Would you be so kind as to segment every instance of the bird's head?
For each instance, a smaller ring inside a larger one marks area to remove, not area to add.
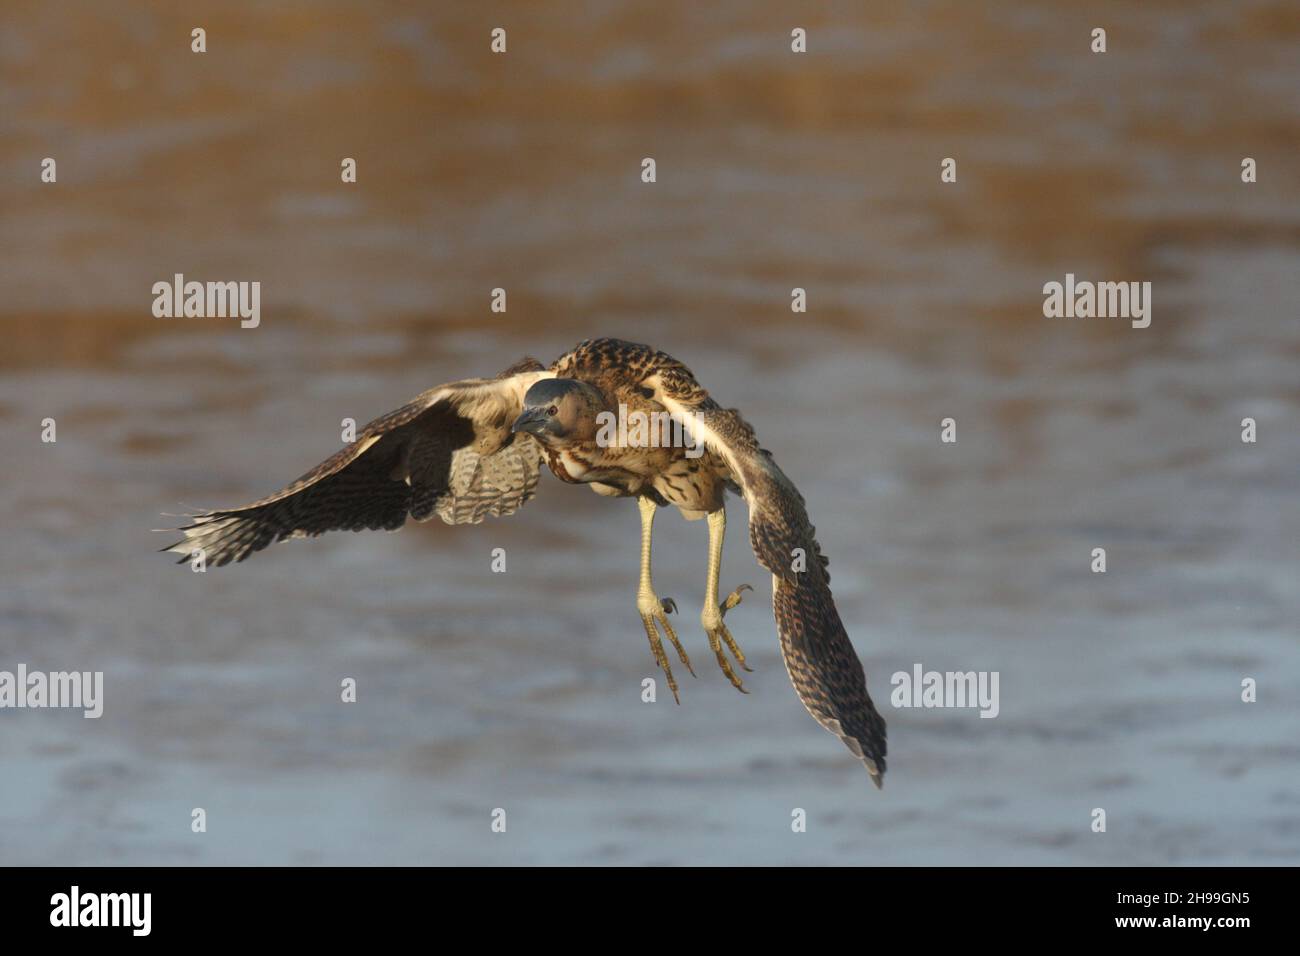
[[[604,398],[600,391],[588,383],[572,379],[554,378],[537,381],[524,396],[523,410],[511,427],[512,433],[525,432],[532,435],[544,444],[554,445],[577,441],[593,440],[597,431],[597,416],[604,408]]]

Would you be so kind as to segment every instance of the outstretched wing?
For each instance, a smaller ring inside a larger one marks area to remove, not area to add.
[[[657,400],[715,454],[721,458],[748,503],[750,541],[757,561],[773,575],[773,608],[785,664],[795,690],[810,714],[864,762],[873,783],[880,788],[886,768],[886,728],[867,691],[863,668],[839,616],[829,586],[828,560],[822,556],[802,496],[765,449],[760,448],[753,430],[735,409],[722,409],[679,363],[673,363],[642,382],[655,391]]]
[[[435,514],[448,524],[479,523],[486,515],[509,515],[534,496],[543,452],[535,439],[525,434],[510,434],[510,424],[521,411],[523,395],[533,383],[552,374],[531,358],[516,364],[495,379],[474,379],[437,386],[405,405],[367,424],[354,442],[277,493],[246,506],[191,515],[194,523],[182,528],[183,539],[165,550],[181,553],[183,562],[201,548],[207,565],[225,566],[284,539],[319,535],[332,530],[399,529],[409,516],[423,522]]]

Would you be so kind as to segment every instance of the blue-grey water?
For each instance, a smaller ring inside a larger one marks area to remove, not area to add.
[[[52,710],[0,710],[0,863],[1256,864],[1300,862],[1300,432],[1300,180],[1295,177],[1300,21],[1288,3],[1102,5],[1088,15],[1004,4],[829,5],[808,16],[810,54],[791,55],[782,5],[547,4],[509,7],[510,54],[491,58],[486,14],[378,3],[230,4],[209,21],[209,53],[188,52],[189,18],[160,3],[104,12],[58,1],[18,8],[0,38],[0,208],[1,668],[103,670],[104,717]],[[705,527],[664,514],[657,525],[655,583],[682,608],[676,623],[701,676],[683,677],[682,704],[641,702],[641,681],[656,674],[634,606],[638,526],[635,508],[544,477],[537,499],[508,520],[287,542],[239,566],[195,574],[158,553],[169,513],[260,498],[336,450],[343,417],[366,421],[440,381],[496,372],[527,352],[546,360],[590,334],[646,340],[686,361],[722,402],[740,407],[807,498],[832,569],[835,596],[890,728],[885,790],[800,707],[780,663],[764,573],[752,561],[735,501],[721,584],[757,586],[727,621],[754,666],[742,698],[713,665],[697,621],[705,564]],[[1043,318],[1041,287],[1066,275],[1153,283],[1153,324]],[[262,282],[262,321],[152,318],[150,286],[174,275]],[[1000,672],[1000,715],[889,707],[890,674],[925,668]],[[1110,52],[1090,54],[1087,35],[1096,18],[1110,25]],[[339,183],[341,156],[358,157],[358,183]],[[43,156],[58,158],[58,184],[38,182]],[[944,156],[958,158],[958,183],[939,183]],[[658,158],[659,182],[638,181],[645,155]],[[1258,159],[1259,182],[1240,182],[1242,156]],[[510,291],[505,316],[487,308],[494,287]],[[808,289],[809,312],[789,312],[794,286]],[[1095,547],[1107,549],[1107,573],[1089,571]],[[1258,702],[1241,702],[1242,679],[1258,681]],[[339,701],[345,677],[357,680],[357,703]],[[57,442],[40,441],[42,419],[57,420]],[[207,811],[207,833],[191,832],[192,809]],[[1245,417],[1257,420],[1258,442],[1240,441]],[[505,548],[507,572],[491,573],[492,549]]]

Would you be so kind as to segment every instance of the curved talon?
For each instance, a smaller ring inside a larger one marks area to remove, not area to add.
[[[725,643],[742,669],[753,674],[753,669],[748,666],[744,655],[737,643],[725,626],[719,622],[719,630],[718,635]],[[726,612],[741,603],[742,593],[746,590],[754,590],[749,584],[743,584],[733,590],[719,606],[720,616],[725,617]],[[733,673],[729,671],[729,666],[724,665],[723,669],[732,679],[733,685],[743,692],[747,693],[737,678],[733,677]],[[720,655],[720,651],[716,646],[715,649]]]
[[[746,590],[754,590],[749,584],[742,584],[732,591],[723,602],[720,603],[719,607],[721,614],[725,617],[726,612],[740,604],[742,599],[742,592]]]
[[[734,687],[743,694],[748,694],[741,679],[735,672],[719,645],[715,650],[715,655],[721,668]],[[725,639],[729,647],[735,648],[735,642],[723,628],[720,635]],[[710,635],[712,643],[717,643],[717,635]]]
[[[681,661],[687,668],[692,677],[698,677],[683,646],[666,618],[667,617],[657,617],[667,636],[674,646]],[[677,606],[673,598],[660,598],[659,603],[665,615],[669,613],[677,613]]]
[[[754,674],[754,670],[747,664],[743,653],[734,639],[729,633],[724,632],[723,636],[728,646],[740,667],[746,672]]]
[[[706,618],[704,624],[710,647],[714,652],[718,665],[735,688],[742,693],[748,693],[723,650],[724,642],[743,669],[753,672],[746,664],[743,653],[719,616],[716,620],[711,621]]]
[[[680,705],[680,699],[678,693],[678,687],[669,662],[662,646],[662,642],[656,627],[656,618],[651,615],[642,615],[643,622],[651,648],[656,663],[664,673],[668,684],[676,703]]]
[[[660,599],[654,598],[650,603],[639,605],[647,609],[640,612],[655,661],[663,671],[675,701],[680,704],[678,685],[663,647],[659,632],[660,627],[674,647],[680,660],[686,667],[692,677],[698,677],[688,656],[666,615],[677,611],[676,604],[671,598]]]

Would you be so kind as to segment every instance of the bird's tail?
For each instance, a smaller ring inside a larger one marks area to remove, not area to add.
[[[876,788],[881,788],[886,767],[886,725],[867,692],[863,668],[839,617],[823,568],[818,565],[794,580],[773,576],[773,609],[786,668],[794,688],[809,713],[827,730],[837,735],[855,756],[862,760]]]

